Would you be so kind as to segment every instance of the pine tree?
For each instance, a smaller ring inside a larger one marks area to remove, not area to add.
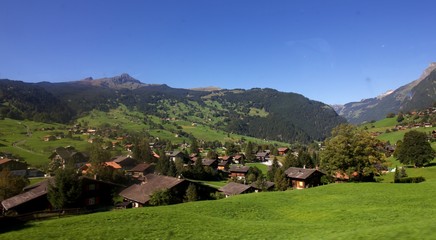
[[[197,189],[195,185],[191,183],[188,187],[186,191],[185,200],[187,202],[197,201],[198,199]]]

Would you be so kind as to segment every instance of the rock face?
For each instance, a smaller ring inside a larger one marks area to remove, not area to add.
[[[337,105],[334,108],[338,114],[344,117],[351,123],[357,124],[369,121],[382,119],[389,113],[397,113],[401,111],[405,112],[415,110],[431,107],[436,100],[436,63],[431,63],[429,66],[418,79],[393,91],[389,91],[377,97],[363,100],[359,102],[354,102],[348,103],[343,106]]]
[[[117,90],[124,89],[128,89],[133,90],[144,86],[148,86],[148,84],[145,84],[127,74],[128,73],[124,73],[119,76],[117,76],[109,78],[93,79],[92,77],[84,79],[80,81],[79,82],[83,84],[88,85],[103,87],[109,88]]]

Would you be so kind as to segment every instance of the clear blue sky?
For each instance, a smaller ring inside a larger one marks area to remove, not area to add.
[[[91,0],[87,1],[39,0],[0,0],[0,77],[29,82],[49,81],[54,82],[78,80],[88,77],[99,78],[127,73],[145,83],[164,83],[174,87],[186,88],[212,86],[231,89],[235,88],[270,87],[286,92],[296,92],[312,99],[331,104],[358,101],[364,98],[374,97],[388,90],[393,89],[417,79],[430,62],[436,61],[436,1],[397,1],[371,0],[367,1],[337,0],[302,1],[212,0],[183,0],[123,1]]]

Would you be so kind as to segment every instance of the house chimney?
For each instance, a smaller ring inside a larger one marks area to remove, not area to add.
[[[306,169],[306,165],[303,165],[303,169]]]

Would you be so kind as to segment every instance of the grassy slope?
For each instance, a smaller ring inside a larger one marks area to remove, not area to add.
[[[184,131],[193,135],[198,139],[206,141],[213,141],[217,140],[223,143],[226,141],[236,142],[243,138],[247,140],[261,144],[276,144],[279,146],[287,146],[288,144],[275,141],[266,141],[241,135],[229,134],[223,131],[213,129],[209,126],[197,123],[194,127],[190,121],[163,121],[155,116],[146,116],[140,112],[130,111],[125,106],[120,106],[119,108],[104,112],[94,110],[89,114],[76,121],[91,128],[97,128],[105,124],[113,126],[119,126],[124,129],[135,132],[147,132],[153,136],[162,139],[167,139],[174,143],[191,142],[187,137],[176,137],[177,127],[181,128]],[[45,135],[52,135],[56,132],[62,132],[67,135],[67,126],[60,124],[47,124],[29,121],[21,121],[9,119],[0,120],[0,151],[7,152],[23,157],[30,165],[37,166],[41,166],[48,163],[48,158],[52,152],[56,147],[69,145],[74,146],[80,151],[84,151],[90,144],[86,141],[90,136],[80,135],[74,135],[81,140],[76,140],[65,138],[60,140],[45,142],[42,140]],[[145,117],[156,125],[161,125],[164,129],[156,129],[151,127],[148,122],[144,122]],[[45,131],[39,131],[43,127],[55,128],[55,130]]]
[[[33,239],[435,239],[436,235],[433,221],[436,217],[436,202],[432,200],[436,194],[436,182],[431,181],[418,184],[385,184],[381,183],[335,184],[310,189],[295,191],[247,194],[217,201],[208,201],[169,206],[115,211],[32,223],[28,228],[3,234],[1,239],[24,239],[31,235]]]

